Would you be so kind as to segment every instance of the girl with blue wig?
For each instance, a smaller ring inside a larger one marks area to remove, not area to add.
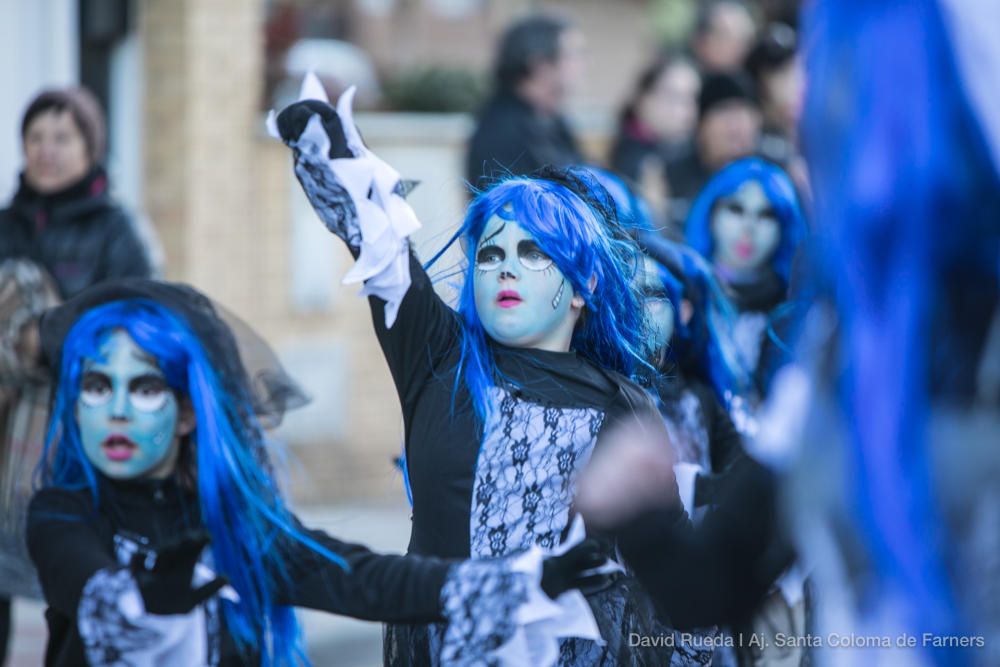
[[[691,249],[666,239],[655,229],[648,207],[626,182],[610,172],[594,168],[592,172],[612,198],[619,220],[631,230],[643,251],[642,266],[635,279],[651,330],[645,351],[651,367],[642,382],[653,396],[664,418],[677,461],[678,485],[687,510],[693,517],[695,508],[711,504],[717,479],[711,474],[721,472],[739,459],[742,453],[741,435],[734,425],[734,416],[744,428],[753,428],[743,398],[749,388],[749,375],[742,367],[729,333],[735,315],[706,261]]]
[[[418,227],[397,174],[364,146],[351,119],[349,92],[335,110],[322,100],[306,99],[270,119],[271,129],[293,149],[297,177],[324,224],[346,242],[358,261],[345,280],[364,280],[378,339],[393,377],[403,412],[406,462],[413,513],[409,553],[447,557],[499,557],[533,546],[554,550],[577,529],[572,508],[575,474],[600,444],[607,426],[633,414],[657,414],[647,394],[629,378],[645,367],[643,311],[632,282],[639,250],[617,221],[606,191],[585,171],[552,170],[500,182],[473,200],[458,235],[463,239],[465,279],[454,310],[440,298],[405,237]],[[569,618],[582,610],[596,619],[595,633],[560,642],[558,665],[648,665],[708,657],[711,647],[700,647],[688,654],[668,647],[630,644],[629,632],[656,637],[673,632],[629,574],[620,573],[605,589],[588,591],[587,604],[565,611]],[[439,633],[436,627],[398,624],[387,627],[384,658],[387,665],[435,665]],[[470,642],[490,627],[470,628]],[[673,520],[685,523],[684,511],[678,507]],[[608,558],[614,558],[613,543],[604,542]]]
[[[593,581],[578,574],[602,561],[595,544],[585,542],[543,563],[540,554],[487,562],[381,555],[303,526],[287,507],[276,481],[273,460],[280,453],[263,428],[305,399],[263,342],[191,287],[131,278],[92,287],[41,317],[41,343],[53,374],[55,390],[48,438],[39,471],[42,488],[33,496],[28,513],[28,544],[48,606],[47,665],[279,665],[308,663],[292,607],[302,606],[369,620],[400,622],[448,622],[442,636],[442,664],[461,665],[490,658],[510,640],[517,623],[495,633],[493,646],[466,644],[464,628],[496,613],[516,616],[521,605]],[[489,582],[503,581],[508,591],[490,596]]]
[[[739,314],[734,327],[734,336],[745,366],[753,372],[757,369],[769,316],[781,304],[786,301],[794,257],[806,230],[796,190],[787,174],[778,166],[758,158],[747,158],[731,163],[712,178],[697,197],[689,214],[686,229],[686,242],[712,263]]]

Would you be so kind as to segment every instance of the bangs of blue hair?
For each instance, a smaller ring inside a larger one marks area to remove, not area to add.
[[[734,194],[748,181],[758,181],[774,209],[780,226],[780,238],[778,246],[770,260],[770,266],[787,286],[789,280],[793,258],[805,232],[805,224],[796,190],[787,174],[780,167],[759,158],[745,158],[731,163],[710,179],[694,201],[686,222],[685,232],[687,244],[711,262],[715,250],[712,229],[712,219],[715,208],[720,199]]]
[[[515,177],[502,181],[478,196],[470,205],[460,233],[465,240],[466,277],[459,296],[457,309],[463,323],[462,348],[454,397],[458,392],[459,377],[464,381],[478,418],[485,420],[490,409],[487,393],[496,381],[496,370],[486,333],[475,307],[474,290],[474,268],[476,247],[488,223],[495,216],[521,226],[551,258],[585,304],[571,341],[571,349],[595,364],[633,378],[639,367],[647,365],[642,351],[647,330],[639,295],[632,283],[635,273],[641,265],[638,246],[617,222],[611,197],[592,175],[580,169],[562,172],[586,194],[582,196],[564,184],[547,178]]]
[[[96,507],[100,502],[97,473],[84,453],[75,414],[85,360],[101,358],[100,348],[113,330],[125,330],[137,345],[155,359],[172,389],[191,400],[197,426],[183,447],[194,448],[196,470],[186,471],[196,480],[201,518],[212,539],[210,546],[216,570],[227,577],[241,599],[238,603],[221,600],[227,626],[241,649],[258,651],[265,665],[308,663],[301,644],[299,627],[292,607],[276,604],[274,592],[288,584],[288,573],[284,564],[290,543],[298,542],[346,568],[344,561],[303,532],[285,505],[269,463],[277,445],[266,440],[254,417],[248,394],[229,396],[195,334],[181,318],[153,301],[135,299],[106,303],[87,312],[73,325],[64,342],[59,377],[38,477],[43,486],[91,490]]]

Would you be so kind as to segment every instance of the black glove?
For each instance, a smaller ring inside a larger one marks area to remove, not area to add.
[[[563,593],[571,589],[578,589],[586,595],[603,589],[610,585],[614,578],[612,573],[586,575],[583,573],[601,566],[607,561],[607,556],[597,539],[588,538],[572,548],[563,555],[545,558],[542,568],[541,588],[553,600]]]
[[[318,114],[324,129],[330,140],[329,158],[348,158],[353,157],[353,153],[349,150],[341,121],[334,108],[327,103],[317,100],[310,99],[294,103],[282,110],[277,116],[277,125],[279,133],[285,143],[297,141],[300,137],[311,117]]]
[[[192,589],[193,572],[203,550],[210,540],[208,533],[202,530],[184,532],[179,538],[160,549],[151,568],[146,568],[146,554],[137,553],[133,556],[130,566],[136,580],[147,611],[158,615],[185,614],[213,596],[229,582],[225,576],[219,576],[196,589]]]

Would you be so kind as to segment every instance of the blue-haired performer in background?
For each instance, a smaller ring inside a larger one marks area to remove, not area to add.
[[[746,367],[755,375],[770,315],[787,297],[793,259],[806,231],[798,197],[790,178],[780,167],[758,158],[745,158],[730,164],[711,179],[695,200],[686,222],[686,239],[688,244],[712,263],[739,314],[732,333]]]
[[[804,24],[808,88],[802,133],[815,197],[817,303],[807,314],[798,346],[799,362],[776,376],[754,454],[785,473],[795,540],[812,569],[816,590],[816,633],[799,641],[811,642],[822,665],[996,665],[1000,659],[1000,461],[1000,308],[1000,100],[995,83],[1000,66],[1000,44],[993,33],[1000,20],[998,3],[937,0],[843,2],[822,0],[808,4]],[[723,506],[712,531],[697,536],[702,547],[726,545],[729,563],[707,563],[683,582],[669,576],[679,542],[664,529],[650,540],[651,516],[645,515],[643,534],[633,534],[633,565],[643,581],[676,616],[686,603],[677,593],[698,580],[716,581],[722,571],[753,577],[760,545],[754,534],[772,529],[777,516],[764,517],[742,505],[746,490],[773,494],[772,474],[761,466]],[[593,523],[617,524],[621,532],[652,500],[631,504],[634,494],[612,496],[616,475],[641,488],[651,472],[670,469],[652,459],[663,447],[641,446],[642,434],[628,433],[581,479],[578,505]],[[740,610],[721,608],[699,620],[715,620]],[[759,588],[746,590],[741,608],[751,608]]]
[[[47,665],[116,665],[193,667],[203,665],[287,665],[308,663],[293,608],[301,606],[377,621],[449,622],[443,641],[447,664],[462,665],[489,659],[513,637],[522,604],[549,601],[577,583],[579,573],[604,561],[594,543],[582,542],[564,555],[541,562],[540,554],[484,563],[376,554],[300,525],[280,494],[274,464],[282,458],[277,444],[267,439],[262,427],[305,399],[269,350],[242,322],[235,327],[206,297],[186,286],[130,278],[90,288],[42,316],[41,342],[53,373],[54,397],[49,437],[40,468],[42,487],[30,501],[27,540],[48,606]],[[496,613],[504,614],[508,626],[496,630],[491,647],[466,645],[464,626],[481,622],[480,613],[494,625]],[[246,350],[257,367],[247,368],[238,349]]]
[[[293,149],[296,174],[324,223],[346,242],[358,260],[347,279],[366,281],[376,331],[401,401],[405,431],[405,450],[413,507],[410,553],[443,557],[502,556],[534,545],[555,549],[570,529],[576,471],[586,463],[608,424],[633,414],[657,414],[649,398],[629,377],[643,366],[644,316],[631,280],[639,256],[637,246],[618,225],[605,195],[594,196],[600,187],[586,172],[552,170],[538,177],[518,177],[499,183],[473,200],[459,233],[465,243],[465,280],[454,310],[436,294],[423,266],[410,251],[406,236],[419,226],[402,197],[398,175],[364,146],[352,122],[348,94],[335,111],[323,101],[305,99],[270,120],[271,129]],[[666,665],[672,662],[708,662],[711,646],[686,654],[666,646],[630,641],[630,636],[668,636],[673,632],[631,575],[622,574],[608,587],[587,596],[602,639],[569,639],[560,643],[559,665]],[[384,650],[387,666],[437,664],[440,632],[435,626],[394,624],[387,627]],[[682,525],[688,520],[678,505],[673,520]],[[471,640],[487,628],[470,628]]]

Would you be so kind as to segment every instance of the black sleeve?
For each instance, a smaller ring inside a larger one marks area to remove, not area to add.
[[[457,314],[436,293],[430,280],[418,259],[410,252],[411,284],[400,305],[396,320],[391,329],[386,328],[384,311],[385,301],[375,296],[369,298],[376,335],[386,359],[404,411],[413,403],[440,360],[460,345],[460,325]]]
[[[116,278],[132,277],[147,278],[152,277],[153,270],[147,250],[139,235],[135,224],[124,211],[119,209],[108,220],[108,228],[107,242],[100,279],[105,280]]]
[[[678,525],[669,510],[655,510],[638,517],[616,531],[619,546],[627,562],[674,626],[682,630],[719,624],[744,622],[752,614],[776,579],[792,562],[794,554],[780,527],[776,505],[776,482],[769,470],[747,458],[746,464],[739,465],[719,505],[696,527]]]
[[[98,570],[119,567],[108,541],[103,534],[89,494],[59,489],[42,489],[33,496],[29,505],[27,521],[27,539],[30,556],[37,570],[41,586],[48,605],[68,617],[75,618],[84,586]]]
[[[305,607],[371,621],[414,623],[429,623],[443,620],[441,590],[453,562],[429,557],[378,554],[361,545],[343,542],[321,531],[302,529],[307,535],[345,561],[349,570],[297,541],[291,551],[288,586],[279,597],[282,604]]]
[[[723,489],[728,484],[727,479],[735,468],[740,465],[747,456],[744,449],[742,436],[737,430],[728,412],[719,402],[710,388],[706,386],[698,394],[706,416],[712,471],[701,474],[696,478],[695,506],[712,505],[717,502]]]

